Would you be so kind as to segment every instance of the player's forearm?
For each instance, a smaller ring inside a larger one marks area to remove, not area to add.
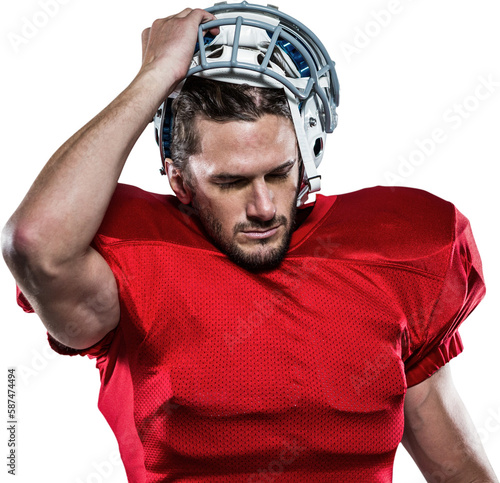
[[[20,252],[38,263],[53,266],[64,263],[85,253],[102,220],[125,162],[134,144],[152,117],[164,94],[152,72],[142,72],[114,101],[65,143],[52,157],[39,175],[23,201],[8,223],[4,231],[4,252]]]
[[[468,413],[453,384],[449,365],[446,365],[424,382],[408,389],[405,401],[405,427],[403,444],[429,482],[464,483],[480,482],[487,483],[499,483],[487,457],[477,432]]]
[[[429,451],[429,446],[423,447],[418,440],[418,435],[411,434],[411,430],[405,430],[405,436],[403,440],[403,444],[418,466],[426,480],[431,483],[437,482],[444,483],[498,483],[491,466],[487,461],[482,449],[477,447],[469,441],[454,440],[440,443],[445,450]]]

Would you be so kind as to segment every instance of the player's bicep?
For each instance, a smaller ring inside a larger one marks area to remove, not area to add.
[[[53,276],[38,285],[37,290],[31,293],[28,289],[25,295],[51,335],[58,341],[66,346],[77,349],[85,349],[95,344],[118,325],[120,314],[118,292],[115,278],[109,266],[101,255],[90,247],[88,251],[84,256],[62,268]]]

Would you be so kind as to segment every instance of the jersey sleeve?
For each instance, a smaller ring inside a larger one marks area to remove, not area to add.
[[[68,347],[58,341],[47,332],[48,343],[53,350],[59,354],[73,356],[78,355],[83,356],[87,356],[92,359],[104,356],[108,351],[113,339],[116,329],[107,334],[105,337],[89,348],[83,349],[76,349]],[[27,313],[33,313],[35,312],[31,305],[19,288],[16,285],[16,297],[18,305]]]
[[[409,328],[410,348],[410,355],[405,361],[405,367],[408,387],[418,384],[430,376],[463,350],[462,342],[457,329],[483,298],[485,293],[485,287],[481,261],[472,233],[469,222],[459,211],[455,209],[453,237],[449,252],[448,261],[440,289],[435,298],[426,324],[414,324]]]

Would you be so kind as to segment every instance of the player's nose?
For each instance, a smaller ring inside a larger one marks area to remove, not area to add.
[[[252,188],[249,199],[247,203],[247,217],[258,219],[262,221],[267,221],[273,218],[276,213],[276,207],[274,201],[274,193],[266,184],[265,180],[257,180],[252,184]]]

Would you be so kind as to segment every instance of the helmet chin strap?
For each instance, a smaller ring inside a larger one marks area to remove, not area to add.
[[[303,188],[302,186],[298,196],[297,203],[298,207],[302,206],[307,200],[308,193],[320,191],[320,183],[321,177],[317,172],[315,163],[310,148],[302,119],[298,107],[297,99],[289,90],[285,88],[286,93],[294,126],[298,144],[304,167]]]

